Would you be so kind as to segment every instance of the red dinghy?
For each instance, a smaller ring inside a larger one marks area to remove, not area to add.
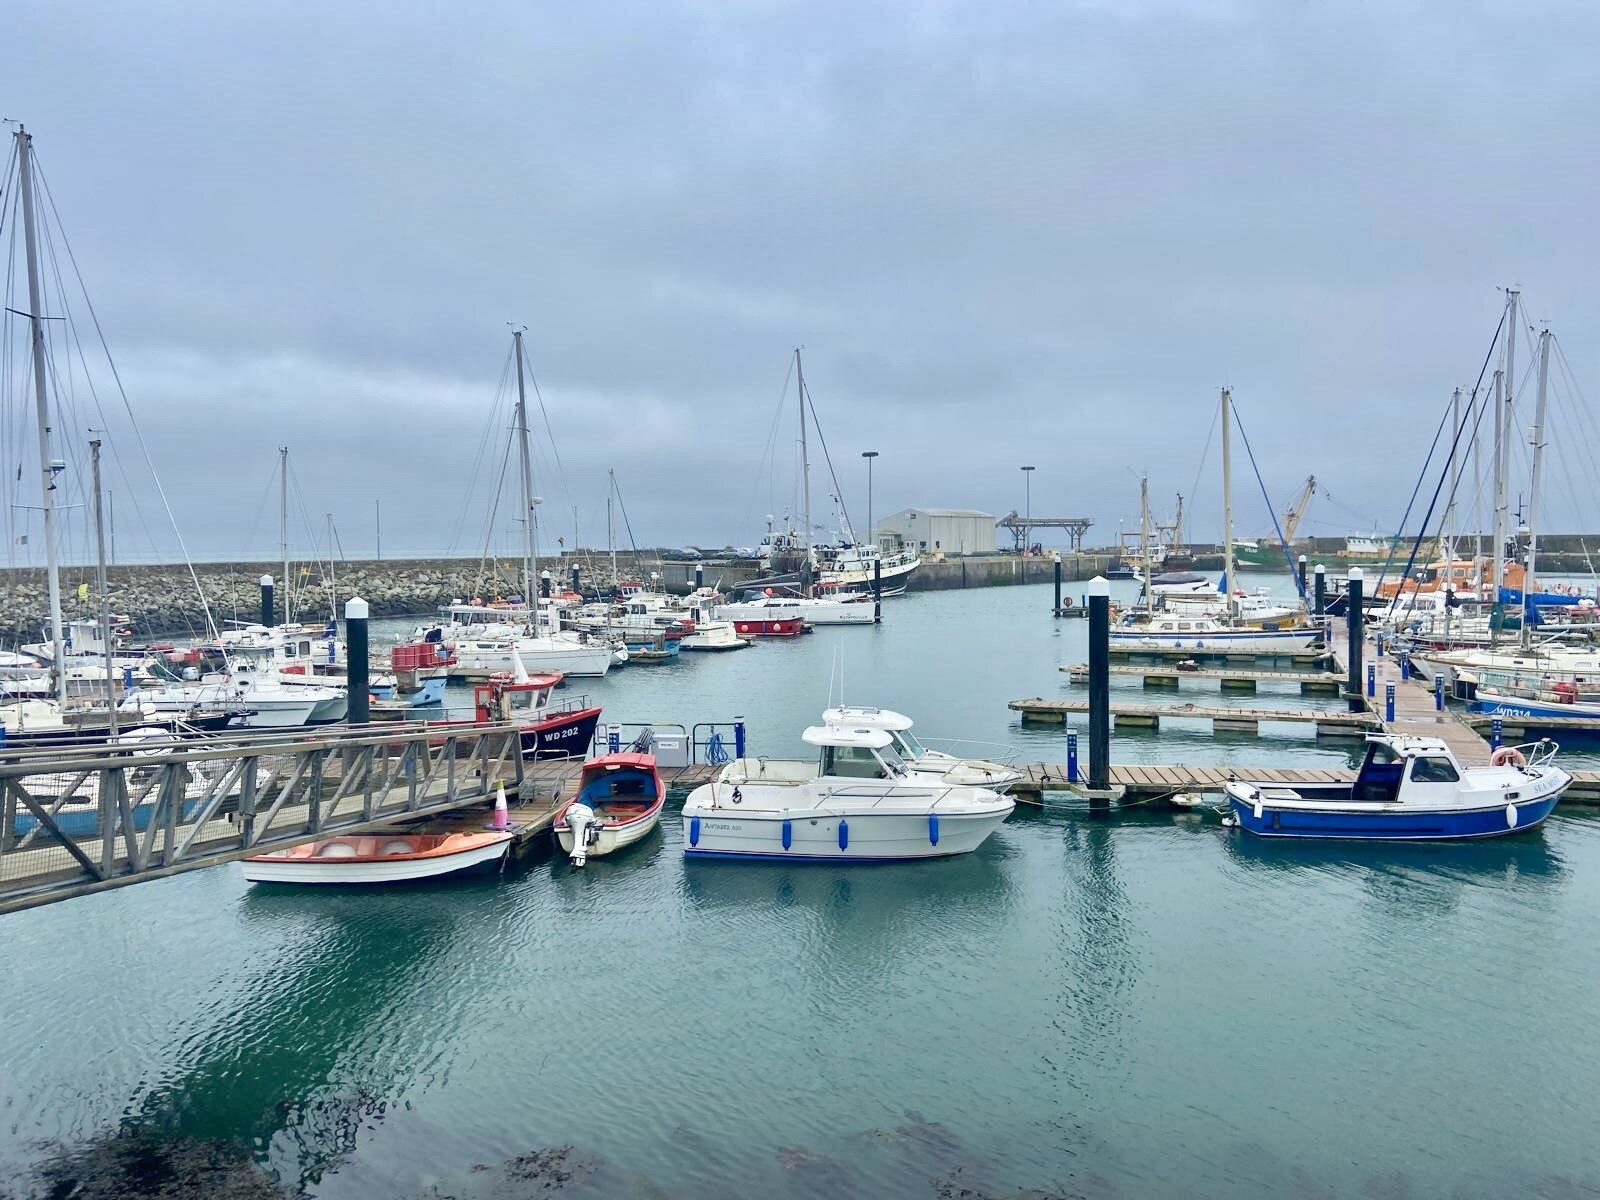
[[[653,755],[629,752],[602,756],[584,763],[578,795],[558,813],[553,829],[564,852],[568,853],[574,866],[583,867],[588,856],[604,856],[640,841],[658,825],[666,794]]]

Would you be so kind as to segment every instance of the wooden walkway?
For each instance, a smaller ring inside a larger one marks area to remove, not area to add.
[[[1214,662],[1234,664],[1280,664],[1290,662],[1297,666],[1314,667],[1327,664],[1329,657],[1328,651],[1308,651],[1285,655],[1262,654],[1238,651],[1210,651],[1195,649],[1170,649],[1149,647],[1134,649],[1113,647],[1108,651],[1112,662],[1141,661],[1180,661],[1192,659],[1198,662]]]
[[[1447,745],[1464,766],[1487,765],[1491,752],[1488,741],[1446,706],[1444,711],[1437,711],[1432,687],[1419,678],[1408,681],[1400,681],[1398,661],[1390,654],[1378,658],[1374,639],[1369,637],[1364,641],[1361,698],[1369,710],[1380,717],[1385,710],[1385,684],[1395,683],[1395,721],[1383,723],[1383,727],[1396,734],[1437,738]],[[1348,622],[1336,619],[1333,624],[1331,648],[1343,674],[1349,659]],[[1366,697],[1366,663],[1376,667],[1375,695],[1370,699]]]
[[[1210,721],[1215,730],[1256,732],[1262,722],[1308,723],[1314,725],[1318,737],[1362,737],[1366,731],[1379,728],[1379,721],[1370,714],[1336,710],[1297,710],[1195,705],[1191,704],[1164,706],[1112,702],[1110,707],[1115,725],[1158,729],[1163,719],[1193,719]],[[1009,708],[1020,713],[1024,723],[1048,723],[1066,725],[1070,716],[1089,713],[1089,702],[1082,700],[1037,697],[1009,702]]]
[[[1218,683],[1222,691],[1255,693],[1258,683],[1298,683],[1303,695],[1338,695],[1342,677],[1330,671],[1320,670],[1285,671],[1256,669],[1248,666],[1183,670],[1168,666],[1128,664],[1112,664],[1109,668],[1110,675],[1120,677],[1140,677],[1147,689],[1176,690],[1181,682],[1194,680]],[[1088,681],[1088,665],[1080,663],[1059,667],[1073,685],[1086,685]]]

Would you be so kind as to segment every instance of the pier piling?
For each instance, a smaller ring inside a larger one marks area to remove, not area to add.
[[[275,627],[274,580],[272,576],[264,574],[259,578],[260,596],[260,610],[261,624],[268,628]]]
[[[1109,752],[1111,728],[1109,670],[1109,583],[1103,576],[1097,576],[1088,584],[1087,595],[1089,606],[1089,707],[1090,752],[1089,783],[1091,790],[1104,793],[1110,788]],[[1092,801],[1091,806],[1108,807],[1105,801]]]
[[[1306,554],[1301,554],[1298,559],[1298,570],[1297,575],[1299,592],[1303,602],[1307,590],[1307,584],[1308,560]]]
[[[1314,614],[1319,617],[1324,616],[1326,611],[1326,569],[1324,565],[1319,563],[1314,570]]]
[[[347,651],[347,721],[353,725],[365,725],[370,722],[368,603],[358,595],[346,602],[345,611]]]
[[[1053,611],[1055,616],[1060,617],[1062,613],[1062,588],[1063,576],[1061,555],[1057,552],[1054,556],[1054,602]]]
[[[1348,610],[1347,617],[1348,639],[1348,668],[1347,695],[1350,712],[1362,712],[1366,705],[1360,690],[1364,638],[1364,630],[1362,620],[1362,601],[1363,573],[1360,567],[1350,569],[1348,580]]]

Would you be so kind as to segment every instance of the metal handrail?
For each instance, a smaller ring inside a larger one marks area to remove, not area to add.
[[[1007,766],[1013,765],[1022,754],[1022,750],[1014,745],[976,740],[932,739],[917,738],[918,742],[924,746],[932,749],[949,748],[942,750],[964,760],[978,757],[973,755],[955,754],[956,749],[964,747],[989,747],[1003,752],[1000,756],[988,755],[988,760]]]

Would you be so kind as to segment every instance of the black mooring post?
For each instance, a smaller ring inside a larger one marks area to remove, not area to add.
[[[1303,600],[1307,590],[1308,579],[1307,575],[1308,569],[1307,555],[1301,554],[1298,559],[1298,589]]]
[[[1111,723],[1109,673],[1109,583],[1105,578],[1098,576],[1089,582],[1087,589],[1089,612],[1089,785],[1091,790],[1105,792],[1110,788],[1109,755]],[[1091,801],[1091,806],[1108,806],[1108,800]]]
[[[575,593],[581,595],[581,588],[580,584],[581,576],[581,564],[575,562],[570,566],[571,590]]]
[[[874,557],[873,569],[874,622],[881,622],[881,558]]]
[[[1059,618],[1063,615],[1062,608],[1062,595],[1063,573],[1061,557],[1058,552],[1054,558],[1054,615]]]
[[[261,624],[268,628],[275,627],[274,580],[271,575],[262,575],[259,580],[260,592],[260,606]]]
[[[1348,663],[1347,695],[1350,712],[1363,712],[1366,706],[1362,693],[1362,664],[1364,645],[1364,631],[1362,615],[1363,570],[1359,567],[1349,570],[1347,595]]]
[[[350,598],[345,607],[347,654],[347,721],[354,726],[370,722],[368,603],[358,596]]]
[[[546,570],[541,572],[539,584],[539,595],[543,598],[549,599],[551,592],[551,576],[550,571]]]
[[[1324,565],[1319,563],[1314,570],[1314,614],[1320,618],[1326,614],[1326,569]]]
[[[704,562],[696,562],[694,575],[695,589],[698,591],[704,587]]]

